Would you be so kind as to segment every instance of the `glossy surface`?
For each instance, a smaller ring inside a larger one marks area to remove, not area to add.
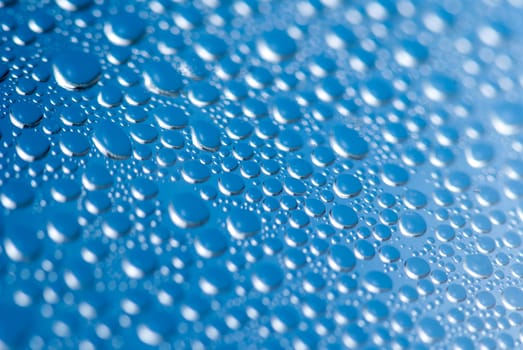
[[[522,1],[296,0],[94,1],[90,0],[0,1],[0,349],[416,349],[515,349],[523,347],[523,268],[522,241],[523,201]]]

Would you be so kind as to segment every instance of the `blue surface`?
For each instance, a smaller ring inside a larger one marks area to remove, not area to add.
[[[448,1],[384,0],[290,0],[102,1],[82,0],[0,1],[0,349],[340,349],[514,349],[523,347],[523,228],[523,63],[523,2],[519,0]]]

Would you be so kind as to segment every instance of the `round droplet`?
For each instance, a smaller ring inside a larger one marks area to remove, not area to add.
[[[105,189],[111,187],[113,183],[113,178],[110,173],[104,165],[95,161],[91,161],[87,166],[82,177],[82,183],[86,189],[91,191],[96,190]]]
[[[399,46],[394,55],[397,62],[402,65],[406,67],[414,67],[419,64],[425,61],[428,57],[428,49],[426,46],[415,40],[405,40],[401,42],[400,48]]]
[[[60,141],[60,148],[64,154],[71,157],[78,156],[82,156],[87,154],[90,148],[90,144],[88,138],[81,134],[70,132],[66,133],[62,133]]]
[[[73,214],[65,212],[60,212],[58,213],[54,213],[48,222],[47,227],[47,231],[49,236],[54,242],[58,243],[62,243],[69,242],[75,239],[79,236],[80,232],[80,226],[77,219]]]
[[[408,277],[414,279],[421,279],[427,276],[430,272],[430,266],[424,259],[417,257],[411,257],[405,261],[404,265],[405,271]]]
[[[227,247],[227,240],[224,234],[219,230],[215,228],[211,228],[200,232],[197,235],[194,243],[196,252],[201,256],[207,258],[215,257],[224,253]]]
[[[53,63],[53,72],[58,85],[67,90],[76,90],[90,87],[96,83],[100,77],[102,72],[98,58],[91,54],[78,51],[64,50],[55,57]]]
[[[188,90],[188,97],[190,102],[194,105],[198,107],[204,107],[212,104],[218,101],[220,95],[218,89],[212,85],[206,82],[196,82],[191,85]]]
[[[279,30],[273,30],[273,31],[265,33],[262,36],[257,42],[257,48],[258,52],[263,59],[270,62],[277,63],[294,55],[297,49],[296,42],[285,31]]]
[[[276,121],[283,124],[287,124],[296,122],[302,117],[301,113],[300,108],[297,102],[288,98],[280,98],[282,97],[276,99],[273,103],[272,113]]]
[[[192,140],[194,145],[199,149],[213,152],[219,149],[221,143],[220,136],[220,131],[212,122],[202,120],[198,120],[192,123]]]
[[[512,310],[522,310],[523,308],[523,290],[517,287],[509,286],[511,287],[508,287],[503,290],[502,299],[503,304],[509,309]]]
[[[123,160],[127,159],[131,156],[132,148],[128,135],[116,124],[108,122],[101,122],[96,128],[93,134],[92,140],[98,150],[104,155],[112,159]]]
[[[470,177],[467,173],[460,171],[453,171],[445,178],[445,185],[447,188],[449,190],[456,193],[460,193],[466,191],[470,186],[472,181]]]
[[[340,125],[335,125],[333,129],[330,139],[331,146],[336,153],[340,156],[345,158],[363,159],[370,149],[366,141],[354,130],[344,126]]]
[[[29,184],[22,180],[13,180],[6,183],[2,186],[0,198],[2,205],[6,208],[11,210],[25,207],[32,203],[34,198],[34,192]]]
[[[8,230],[5,234],[4,239],[4,246],[5,252],[10,259],[17,262],[27,262],[35,259],[40,254],[42,247],[42,241],[37,236],[36,232],[29,228],[24,226],[19,226],[17,225]]]
[[[108,237],[112,239],[117,239],[126,235],[131,229],[131,221],[129,220],[129,216],[123,213],[114,212],[106,215],[104,220],[102,223],[102,230],[104,234]]]
[[[403,235],[410,237],[417,237],[423,235],[427,229],[427,225],[425,219],[419,214],[413,211],[407,211],[401,215],[400,220],[400,230]]]
[[[150,251],[137,248],[126,250],[125,257],[122,261],[122,268],[126,275],[131,278],[136,279],[140,279],[153,272],[156,266],[156,257],[154,253]]]
[[[201,273],[199,281],[199,285],[203,292],[209,295],[215,295],[224,291],[228,289],[231,285],[233,281],[230,272],[224,267],[216,265],[209,266]]]
[[[369,300],[365,305],[362,311],[362,314],[365,320],[370,323],[377,323],[387,318],[389,314],[389,310],[386,305],[382,302],[378,300]]]
[[[67,11],[72,11],[70,12],[79,11],[87,8],[94,2],[91,0],[56,0],[57,5],[63,9]]]
[[[494,128],[499,134],[504,135],[514,135],[519,134],[523,127],[523,105],[512,103],[507,103],[495,106],[490,112],[491,122]]]
[[[359,179],[353,175],[349,174],[340,174],[337,178],[335,183],[333,187],[334,192],[341,198],[349,198],[357,196],[362,190],[362,185]]]
[[[338,204],[331,209],[329,217],[332,224],[336,227],[340,229],[346,229],[354,227],[358,222],[358,216],[356,212],[351,208],[345,205]]]
[[[393,285],[392,279],[384,273],[379,271],[374,270],[365,274],[363,278],[363,285],[369,292],[374,293],[383,293],[388,291],[392,289]]]
[[[409,174],[407,170],[400,166],[395,164],[389,163],[385,163],[382,168],[382,178],[385,184],[392,186],[399,186],[403,185],[407,183],[409,179]]]
[[[370,260],[374,257],[375,253],[375,249],[373,245],[367,241],[365,240],[359,240],[355,242],[354,247],[354,253],[357,258],[361,260]]]
[[[77,126],[82,125],[86,122],[87,117],[82,109],[82,108],[77,105],[73,105],[63,110],[60,114],[60,118],[65,125],[70,126]]]
[[[112,17],[104,26],[104,32],[110,42],[119,46],[126,46],[131,45],[138,41],[145,33],[145,23],[137,14],[131,13],[123,12]]]
[[[163,106],[155,108],[152,112],[159,126],[163,129],[180,129],[185,127],[188,122],[188,118],[185,112],[181,108],[173,106]]]
[[[152,61],[143,66],[145,87],[149,90],[154,93],[170,96],[175,96],[182,87],[182,81],[181,76],[170,63],[163,61],[156,62]]]
[[[37,105],[33,103],[25,102],[17,102],[12,104],[10,108],[10,113],[9,115],[11,123],[15,126],[21,129],[26,128],[30,128],[35,127],[39,123],[43,116],[41,109]]]
[[[268,293],[272,291],[278,287],[282,282],[284,278],[284,274],[280,267],[276,264],[269,262],[262,262],[257,264],[254,268],[251,276],[251,280],[254,287],[260,292],[264,293]]]
[[[434,73],[424,82],[423,87],[424,92],[427,97],[432,100],[437,101],[443,101],[456,94],[458,90],[458,82],[452,78],[446,75],[439,73]]]
[[[421,339],[424,343],[431,344],[435,343],[442,340],[445,336],[445,330],[438,321],[434,319],[429,317],[425,317],[419,321],[418,326],[418,333]]]
[[[254,212],[244,209],[234,208],[227,217],[227,228],[229,232],[234,238],[239,239],[244,239],[252,236],[260,232],[261,228],[261,224],[258,217]]]
[[[170,335],[175,329],[175,323],[170,313],[162,311],[153,311],[148,313],[136,327],[136,332],[139,339],[145,344],[151,346],[157,346],[164,342],[164,339]]]
[[[464,270],[471,276],[475,278],[487,278],[491,276],[493,272],[493,267],[491,262],[488,256],[484,254],[472,254],[466,256],[463,263]]]
[[[380,106],[391,100],[393,96],[394,92],[392,87],[388,81],[382,78],[372,78],[365,83],[361,90],[361,95],[364,101],[368,104],[372,106]]]
[[[181,228],[191,228],[201,226],[209,220],[210,212],[205,202],[199,197],[193,194],[186,192],[178,193],[173,195],[169,209],[169,214],[172,221],[175,225]]]
[[[331,47],[335,49],[343,49],[349,47],[353,45],[357,42],[357,38],[353,32],[349,28],[342,25],[334,25],[327,34],[325,39],[326,39],[327,44]]]
[[[46,137],[40,133],[32,132],[28,131],[21,134],[17,139],[16,152],[20,158],[28,162],[33,162],[41,159],[45,157],[49,151],[50,147],[50,143]]]
[[[484,167],[490,163],[494,157],[494,148],[490,144],[481,142],[482,143],[475,143],[471,145],[465,149],[465,153],[467,161],[471,167],[476,168],[480,168]]]
[[[145,178],[140,177],[135,179],[131,182],[131,193],[135,199],[141,201],[148,200],[155,197],[158,193],[158,187],[156,183],[150,180]]]
[[[484,310],[493,308],[496,304],[496,299],[492,293],[485,291],[480,291],[476,296],[476,304],[477,304],[479,308],[484,309]]]
[[[54,28],[55,24],[54,18],[50,15],[44,12],[36,11],[32,16],[28,23],[28,27],[35,33],[44,33],[49,31]]]
[[[368,333],[361,327],[356,324],[352,323],[346,328],[343,334],[343,342],[346,347],[350,349],[358,349],[362,347],[362,345],[366,343],[368,339]]]
[[[195,44],[195,52],[203,59],[207,61],[212,61],[216,60],[221,57],[225,54],[227,50],[227,46],[225,42],[220,38],[216,36],[208,34],[205,34],[200,36]]]
[[[346,272],[351,270],[355,267],[356,263],[356,259],[352,251],[347,247],[343,245],[335,244],[330,249],[330,254],[328,259],[328,263],[330,267],[336,271],[344,271]]]

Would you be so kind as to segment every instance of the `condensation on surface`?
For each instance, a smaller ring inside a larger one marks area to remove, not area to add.
[[[523,195],[522,8],[522,1],[254,0],[138,1],[68,0],[42,1],[0,0],[0,349],[109,348],[218,349],[514,349],[523,346],[523,272],[522,237]]]

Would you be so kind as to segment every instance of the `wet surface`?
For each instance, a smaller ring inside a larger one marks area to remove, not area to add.
[[[523,261],[522,253],[523,183],[522,26],[522,1],[355,1],[321,0],[273,1],[221,0],[131,2],[75,0],[0,2],[0,349],[122,348],[201,349],[206,348],[321,349],[512,349],[522,347]]]

